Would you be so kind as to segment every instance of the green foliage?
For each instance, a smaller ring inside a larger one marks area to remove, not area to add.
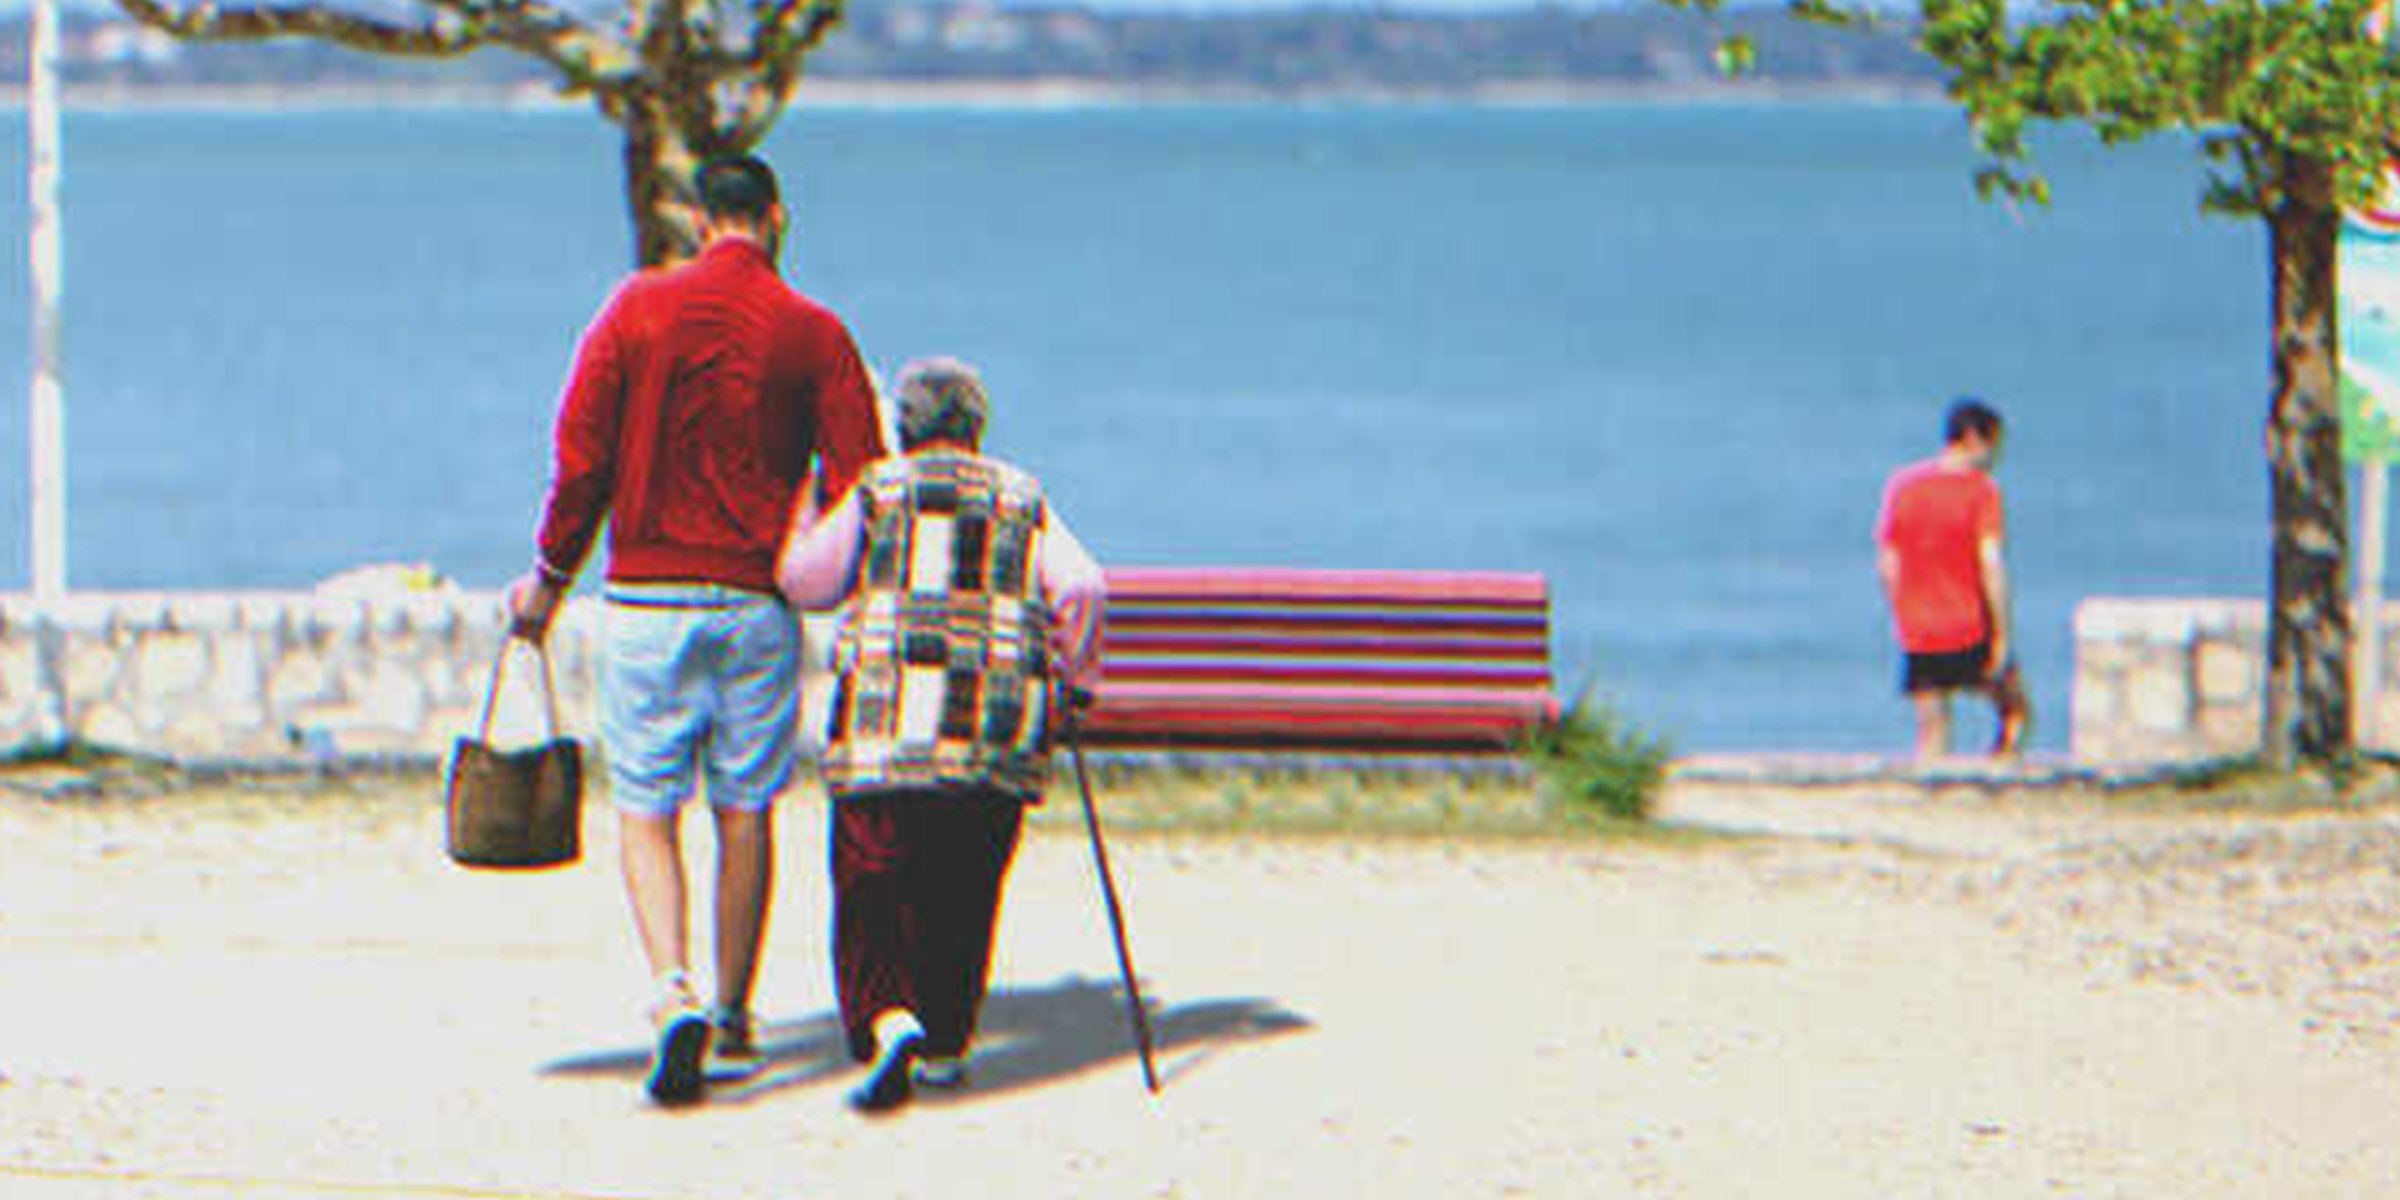
[[[1640,731],[1608,705],[1594,700],[1588,689],[1553,722],[1530,733],[1523,750],[1548,795],[1599,815],[1624,821],[1647,820],[1673,752],[1668,742]]]
[[[2123,144],[2171,129],[2198,133],[2216,172],[2202,201],[2210,211],[2254,215],[2283,206],[2300,163],[2327,164],[2334,169],[2337,203],[2356,206],[2374,198],[2400,129],[2400,58],[2367,27],[2374,0],[2057,0],[2036,6],[1993,0],[1918,0],[1916,42],[1949,72],[1947,90],[1968,116],[1978,149],[1988,157],[1974,179],[1980,194],[2047,201],[2048,188],[2029,163],[2025,133],[2035,121],[2084,122],[2107,144]],[[1784,0],[1790,15],[1820,24],[1862,26],[1878,20],[1859,0]],[[1674,7],[1716,12],[1720,0],[1660,0]]]
[[[1756,48],[1753,39],[1746,35],[1736,34],[1720,40],[1715,52],[1715,62],[1720,73],[1728,77],[1738,77],[1752,73],[1756,66]]]

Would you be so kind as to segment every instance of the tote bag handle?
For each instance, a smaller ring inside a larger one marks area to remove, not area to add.
[[[552,668],[546,644],[511,632],[504,640],[492,666],[480,723],[479,739],[490,743],[497,699],[512,647],[520,641],[533,651],[541,669],[541,684],[548,739],[556,740],[560,727]]]

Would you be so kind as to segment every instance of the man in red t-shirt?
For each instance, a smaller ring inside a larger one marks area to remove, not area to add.
[[[1953,403],[1945,418],[1945,447],[1938,456],[1899,469],[1887,483],[1875,529],[1878,569],[1904,656],[1902,688],[1915,706],[1919,757],[1943,756],[1950,751],[1950,694],[1961,689],[1981,692],[1994,703],[1998,727],[1993,753],[2005,755],[2019,751],[2031,713],[2011,653],[2008,591],[2003,552],[2004,517],[2000,491],[1990,474],[2000,452],[2003,428],[1998,412],[1970,397]]]
[[[773,172],[763,161],[744,155],[707,163],[696,176],[705,245],[693,260],[626,279],[583,336],[555,427],[553,471],[536,539],[535,567],[508,594],[516,632],[539,641],[604,526],[608,535],[601,636],[600,736],[619,820],[622,867],[639,938],[658,985],[650,1015],[658,1043],[646,1089],[661,1104],[697,1101],[708,1074],[755,1069],[759,1061],[748,1009],[773,872],[773,802],[794,775],[801,630],[776,588],[775,559],[796,512],[829,507],[883,450],[868,372],[841,320],[783,283],[774,260],[787,219]],[[690,976],[679,814],[704,783],[717,837],[714,1006],[704,1010]]]

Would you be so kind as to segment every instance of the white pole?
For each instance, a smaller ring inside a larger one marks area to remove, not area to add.
[[[2377,715],[2382,679],[2382,580],[2385,564],[2389,464],[2369,457],[2360,463],[2362,482],[2357,526],[2359,533],[2353,617],[2354,657],[2353,702],[2353,737],[2362,750],[2379,744]]]
[[[60,173],[59,20],[56,0],[34,0],[28,91],[30,254],[32,281],[32,373],[29,429],[31,590],[38,597],[62,596],[67,589],[64,394],[61,372],[60,302],[63,279],[63,244],[59,208]]]

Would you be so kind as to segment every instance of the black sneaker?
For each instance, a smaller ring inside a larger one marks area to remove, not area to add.
[[[709,1016],[711,1032],[704,1068],[706,1078],[709,1083],[740,1081],[758,1073],[765,1063],[756,1039],[754,1018],[747,1012],[718,1006],[711,1009]]]
[[[650,1074],[645,1084],[648,1095],[658,1104],[672,1107],[692,1104],[701,1099],[704,1087],[703,1066],[708,1047],[710,1027],[706,1017],[696,1010],[688,1010],[672,1016],[661,1028]]]
[[[897,1037],[882,1049],[874,1063],[868,1080],[849,1095],[849,1103],[857,1111],[870,1114],[888,1113],[903,1106],[911,1099],[913,1084],[913,1067],[919,1057],[924,1038],[921,1032],[908,1032]]]
[[[968,1060],[965,1054],[953,1057],[923,1057],[917,1062],[913,1074],[913,1080],[916,1087],[945,1091],[963,1089],[969,1084]]]

